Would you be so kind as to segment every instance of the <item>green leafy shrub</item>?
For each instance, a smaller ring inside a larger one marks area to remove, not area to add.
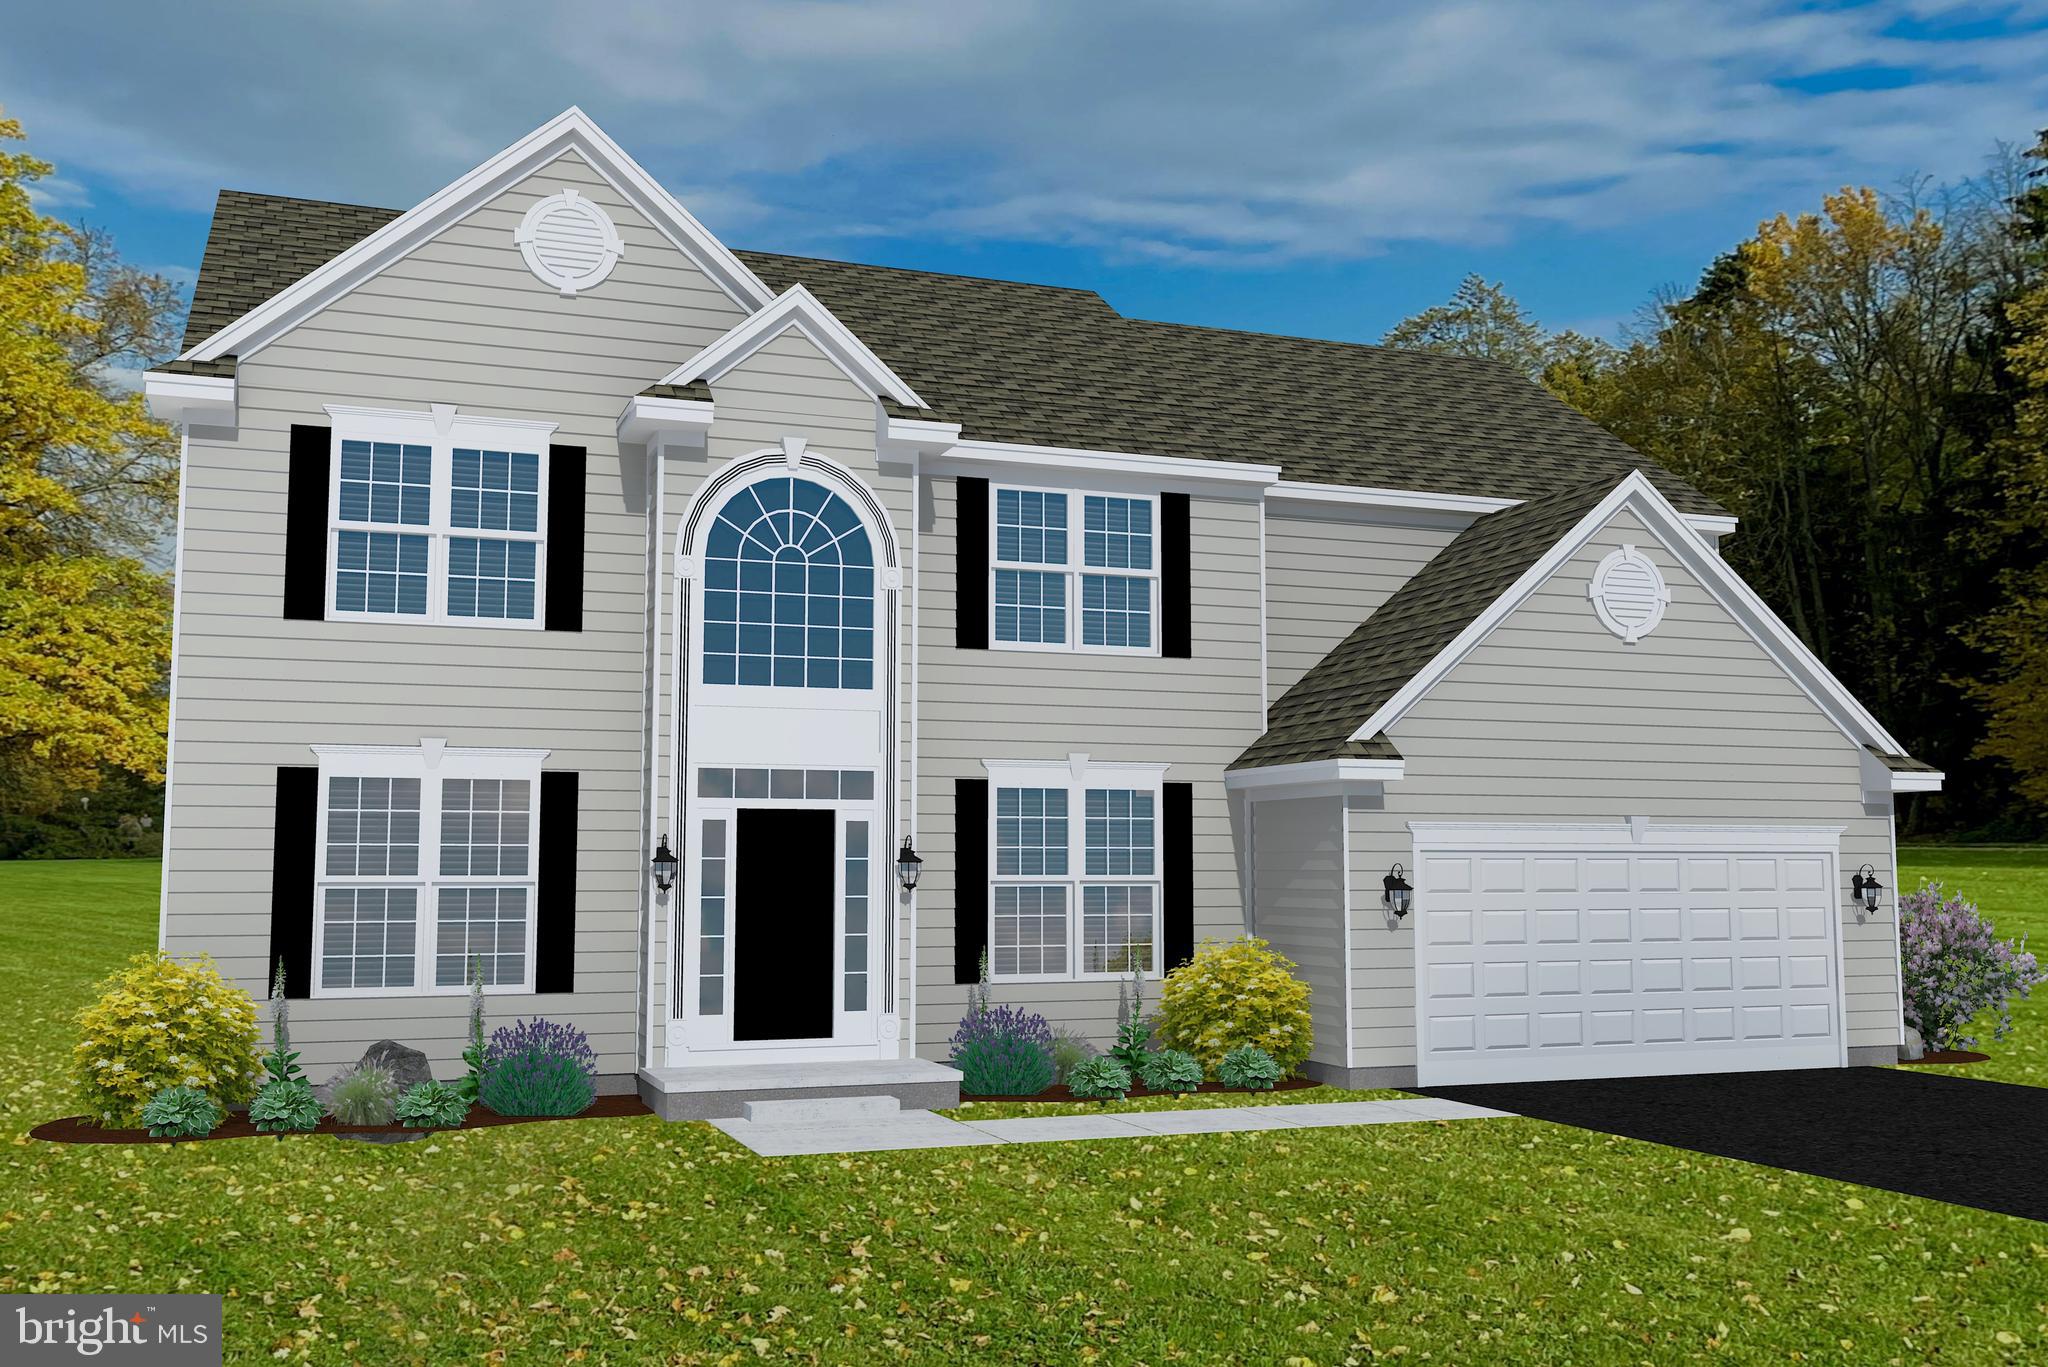
[[[1050,1028],[1042,1016],[1007,1005],[971,1011],[963,1018],[951,1041],[951,1062],[962,1074],[961,1090],[971,1095],[1032,1096],[1052,1085],[1055,1076]]]
[[[1063,1026],[1054,1031],[1050,1048],[1057,1082],[1068,1082],[1074,1069],[1085,1060],[1098,1056],[1098,1048],[1083,1035],[1070,1027]]]
[[[145,1105],[166,1087],[198,1088],[227,1106],[248,1101],[255,1091],[258,1031],[255,1004],[248,994],[225,981],[209,958],[180,962],[160,953],[138,955],[100,985],[96,1001],[76,1018],[81,1037],[73,1052],[73,1075],[93,1119],[107,1127],[140,1126]]]
[[[1309,1055],[1314,1039],[1309,1006],[1310,989],[1294,975],[1295,965],[1261,939],[1247,936],[1226,943],[1206,942],[1192,960],[1171,972],[1163,985],[1157,1035],[1162,1045],[1191,1052],[1207,1070],[1214,1071],[1225,1055],[1242,1046],[1256,1046],[1272,1056],[1285,1074],[1293,1072]]]
[[[571,1116],[588,1109],[595,1099],[596,1059],[583,1030],[538,1018],[530,1023],[523,1020],[493,1032],[487,1051],[479,1099],[491,1110],[502,1116]]]
[[[140,1118],[152,1137],[178,1139],[199,1138],[211,1133],[224,1119],[223,1109],[203,1092],[191,1086],[177,1085],[160,1089],[143,1107]]]
[[[431,1079],[415,1085],[404,1093],[396,1103],[395,1112],[398,1122],[408,1126],[423,1128],[455,1128],[463,1124],[471,1106],[456,1087]]]
[[[316,1128],[323,1117],[324,1111],[309,1082],[303,1077],[274,1077],[259,1090],[249,1107],[249,1119],[258,1131],[269,1133],[310,1131]]]
[[[1227,1088],[1256,1091],[1273,1089],[1285,1074],[1277,1060],[1268,1052],[1255,1046],[1245,1045],[1234,1049],[1220,1060],[1217,1070],[1218,1080]]]
[[[1176,1049],[1166,1049],[1145,1055],[1137,1074],[1149,1091],[1187,1093],[1196,1091],[1202,1083],[1204,1074],[1200,1063],[1192,1054]]]
[[[1129,1092],[1132,1081],[1128,1068],[1117,1059],[1104,1054],[1087,1059],[1077,1065],[1069,1077],[1067,1085],[1075,1098],[1100,1100],[1121,1099]]]
[[[374,1064],[365,1064],[357,1067],[332,1084],[329,1091],[328,1110],[339,1124],[350,1126],[389,1126],[394,1122],[397,1084],[389,1070]]]

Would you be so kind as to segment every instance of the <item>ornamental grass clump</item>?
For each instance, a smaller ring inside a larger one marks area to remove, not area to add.
[[[258,1030],[255,1005],[249,994],[227,983],[209,958],[181,962],[160,953],[140,954],[101,984],[96,1001],[76,1018],[81,1037],[73,1052],[73,1075],[93,1120],[105,1127],[132,1128],[141,1125],[143,1108],[164,1088],[181,1086],[199,1089],[226,1106],[246,1102],[255,1094]]]
[[[962,1073],[961,1090],[974,1096],[1033,1096],[1052,1085],[1056,1077],[1052,1033],[1044,1017],[1013,1006],[984,1006],[965,1015],[952,1039],[951,1063]]]
[[[530,1023],[523,1020],[494,1032],[486,1049],[480,1099],[492,1111],[503,1116],[574,1116],[589,1108],[595,1099],[596,1059],[583,1030],[537,1018]]]
[[[1972,1047],[1979,1039],[1966,1031],[1981,1013],[1996,1012],[1993,1039],[2003,1040],[2012,1028],[2010,1001],[2029,997],[2032,986],[2045,978],[2034,954],[2026,951],[2025,936],[2016,941],[1998,941],[1993,924],[1982,916],[1977,906],[1931,882],[1898,901],[1903,998],[1906,1023],[1919,1031],[1929,1052]]]
[[[390,1070],[376,1064],[362,1064],[335,1081],[329,1088],[328,1110],[338,1124],[346,1126],[373,1127],[388,1126],[394,1123],[398,1086]]]
[[[1249,1044],[1265,1051],[1277,1061],[1284,1075],[1295,1071],[1307,1058],[1314,1043],[1309,987],[1294,975],[1295,965],[1260,938],[1246,936],[1229,942],[1206,942],[1191,961],[1172,971],[1164,981],[1156,1035],[1162,1045],[1191,1053],[1212,1073],[1229,1052]]]
[[[218,1127],[224,1117],[223,1109],[203,1092],[194,1087],[179,1085],[160,1089],[141,1110],[141,1121],[153,1138],[188,1139],[204,1137]]]
[[[402,1095],[396,1103],[395,1112],[399,1124],[420,1128],[453,1128],[461,1126],[467,1117],[471,1105],[456,1087],[432,1079],[416,1084]]]

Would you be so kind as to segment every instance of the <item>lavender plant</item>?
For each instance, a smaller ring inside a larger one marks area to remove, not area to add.
[[[596,1058],[583,1031],[568,1025],[537,1019],[497,1029],[492,1035],[484,1055],[480,1100],[493,1111],[503,1116],[571,1116],[588,1109],[595,1099]]]
[[[962,1090],[973,1095],[1029,1096],[1047,1089],[1055,1079],[1052,1033],[1043,1016],[1014,1007],[984,1005],[978,1012],[971,1006],[952,1039],[951,1063],[962,1072]]]
[[[1969,1047],[1979,1040],[1967,1032],[1978,1015],[1995,1012],[1994,1039],[2003,1040],[2012,1028],[2010,1001],[2029,997],[2033,985],[2045,979],[2035,955],[2026,951],[2024,935],[2018,941],[2001,941],[1975,904],[1933,882],[1898,900],[1905,1021],[1919,1031],[1930,1052]]]

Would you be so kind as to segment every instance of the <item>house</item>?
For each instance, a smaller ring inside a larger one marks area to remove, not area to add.
[[[153,411],[185,427],[162,945],[206,953],[259,996],[281,962],[305,1059],[318,1072],[392,1036],[457,1069],[470,971],[481,967],[494,1021],[544,1013],[588,1031],[609,1089],[639,1089],[668,1114],[706,1113],[705,1076],[944,1089],[946,1045],[986,954],[996,995],[1101,1040],[1111,1032],[1119,974],[1161,975],[1205,940],[1255,931],[1292,957],[1314,990],[1315,1076],[1354,1086],[1889,1062],[1900,1039],[1893,801],[1939,785],[1718,557],[1732,517],[1535,387],[1484,361],[1132,320],[1089,292],[729,250],[583,114],[573,108],[406,212],[234,192],[220,194],[182,355],[146,378]],[[923,860],[914,891],[897,876],[906,849]]]

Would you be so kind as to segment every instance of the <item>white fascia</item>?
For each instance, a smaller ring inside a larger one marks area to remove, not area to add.
[[[186,427],[201,426],[232,428],[237,426],[237,392],[235,379],[150,371],[144,375],[145,400],[150,415],[160,421]]]
[[[792,327],[797,328],[850,377],[872,395],[886,396],[907,407],[927,407],[915,391],[801,284],[796,284],[663,378],[661,384],[685,385],[700,379],[712,384],[742,360]]]
[[[1332,505],[1401,513],[1416,512],[1458,514],[1473,518],[1518,505],[1525,500],[1485,496],[1282,480],[1265,491],[1268,504],[1305,512]],[[1711,540],[1733,533],[1740,523],[1736,517],[1723,514],[1680,514],[1692,530]]]
[[[1349,758],[1232,770],[1225,772],[1226,791],[1243,794],[1249,801],[1371,794],[1385,784],[1405,778],[1405,760]]]
[[[617,439],[622,444],[654,445],[656,441],[671,446],[702,447],[714,418],[714,404],[707,401],[635,396],[628,400],[617,421]]]
[[[1659,541],[1740,624],[1847,737],[1859,745],[1873,745],[1888,754],[1906,754],[1905,749],[1785,625],[1639,470],[1625,478],[1465,629],[1351,734],[1352,741],[1368,740],[1393,726],[1624,507],[1636,513]]]
[[[573,106],[186,352],[185,359],[210,360],[229,355],[246,357],[564,153],[573,150],[744,309],[758,310],[775,297],[766,285],[581,110]]]
[[[1273,485],[1280,473],[1279,466],[1202,459],[984,441],[955,441],[927,464],[932,473],[978,472],[989,468],[1017,472],[1064,472],[1095,477],[1112,474],[1150,482],[1234,487],[1254,491]],[[897,424],[892,418],[887,434],[894,438]]]
[[[1944,786],[1945,774],[1939,771],[1918,770],[1906,771],[1893,770],[1881,757],[1866,749],[1860,754],[1861,776],[1865,801],[1886,802],[1892,794],[1903,793],[1938,792]]]

